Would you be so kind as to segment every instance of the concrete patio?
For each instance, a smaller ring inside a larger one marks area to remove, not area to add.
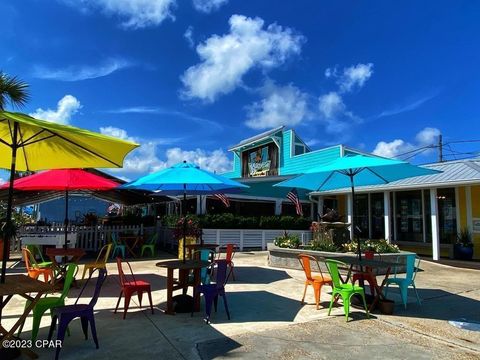
[[[113,314],[119,292],[116,264],[108,264],[109,275],[96,308],[96,318],[100,349],[96,350],[92,340],[84,340],[79,321],[72,322],[71,336],[67,337],[60,355],[60,359],[141,359],[146,358],[181,359],[247,358],[270,359],[317,359],[342,357],[364,359],[480,359],[480,333],[455,328],[447,321],[463,318],[480,323],[480,270],[454,267],[423,261],[416,282],[424,305],[418,307],[412,295],[406,311],[399,303],[398,289],[391,290],[388,295],[397,302],[394,315],[372,314],[369,321],[362,310],[353,309],[351,322],[346,323],[341,305],[328,318],[326,309],[315,310],[312,288],[307,293],[308,305],[300,306],[304,276],[301,271],[267,267],[267,252],[243,252],[235,257],[235,281],[227,284],[227,294],[232,318],[229,322],[220,300],[218,313],[213,315],[211,326],[203,322],[203,313],[169,315],[163,314],[166,298],[166,270],[154,266],[159,260],[171,258],[171,254],[163,253],[156,259],[131,261],[136,277],[152,282],[155,315],[145,307],[147,298],[143,300],[144,309],[138,309],[138,299],[134,297],[125,321],[120,314]],[[14,297],[7,307],[2,320],[8,328],[21,313],[25,304],[23,299]],[[38,339],[47,338],[50,317],[44,316]],[[34,349],[42,358],[51,359],[54,349]],[[28,317],[22,337],[29,339],[32,319]],[[326,307],[330,298],[328,286],[323,288],[322,305]],[[24,272],[23,263],[13,264],[8,273]],[[73,288],[67,302],[73,304],[80,289]],[[85,302],[89,301],[91,292],[86,291]],[[93,281],[87,289],[93,290]]]

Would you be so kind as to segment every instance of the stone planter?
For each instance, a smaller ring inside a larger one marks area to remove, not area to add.
[[[269,253],[268,260],[268,266],[302,270],[300,263],[297,258],[298,254],[303,253],[313,256],[318,259],[322,271],[328,271],[323,261],[328,258],[334,259],[338,257],[356,257],[356,254],[351,253],[328,252],[300,249],[292,249],[280,248],[271,243],[269,243],[267,247]],[[399,263],[406,263],[406,255],[413,253],[409,252],[401,251],[400,253],[396,253],[380,254],[381,260],[395,263],[399,258]],[[397,266],[397,272],[400,273],[405,271],[405,266]],[[387,269],[379,269],[379,275],[384,273]],[[377,260],[378,255],[374,256]],[[394,269],[391,270],[393,274]]]

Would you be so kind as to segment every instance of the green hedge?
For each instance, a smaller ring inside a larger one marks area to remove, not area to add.
[[[283,216],[272,216],[252,217],[238,216],[228,213],[223,214],[209,214],[201,216],[189,215],[186,217],[191,218],[197,218],[202,228],[221,229],[269,229],[292,230],[308,230],[311,224],[311,220],[303,217]],[[169,227],[174,227],[180,216],[169,215],[171,216],[165,216],[162,220],[162,225]]]

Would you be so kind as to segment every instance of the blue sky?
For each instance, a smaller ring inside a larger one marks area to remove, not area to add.
[[[387,1],[369,2],[347,1],[149,0],[3,0],[0,4],[0,70],[19,76],[31,85],[31,100],[23,111],[45,119],[74,125],[140,142],[143,146],[130,155],[124,169],[115,173],[131,179],[185,159],[220,172],[230,169],[232,157],[226,149],[242,139],[278,125],[291,127],[315,149],[339,143],[389,156],[393,156],[432,144],[441,131],[446,142],[479,138],[480,40],[480,3],[468,1]],[[451,152],[478,152],[479,143],[464,144],[452,143],[446,150],[448,160],[454,158]],[[427,151],[409,160],[423,164],[435,159],[434,151]]]

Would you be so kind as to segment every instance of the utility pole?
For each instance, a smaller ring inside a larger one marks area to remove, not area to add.
[[[441,133],[438,137],[438,162],[443,162],[443,146],[442,137]]]

